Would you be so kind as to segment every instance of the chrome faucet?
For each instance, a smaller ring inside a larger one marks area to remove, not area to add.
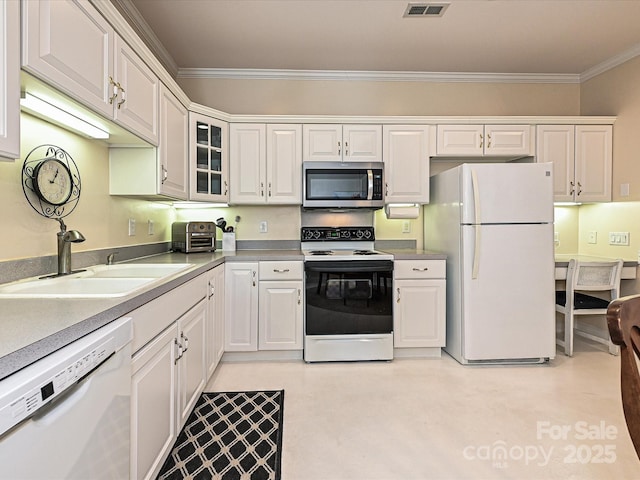
[[[79,243],[85,241],[85,237],[78,231],[74,230],[67,231],[66,226],[62,219],[58,219],[61,229],[57,234],[58,258],[58,276],[67,275],[73,273],[71,263],[71,243]]]

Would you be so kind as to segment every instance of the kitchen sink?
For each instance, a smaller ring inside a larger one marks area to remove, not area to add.
[[[125,296],[147,287],[192,266],[191,264],[135,264],[102,265],[90,267],[85,271],[70,275],[40,279],[36,278],[0,285],[0,298],[104,298]]]
[[[162,278],[179,272],[192,266],[192,264],[181,263],[173,264],[136,264],[132,263],[130,264],[98,265],[87,269],[87,273],[93,278],[111,278],[115,277],[122,278],[142,277],[157,278]]]

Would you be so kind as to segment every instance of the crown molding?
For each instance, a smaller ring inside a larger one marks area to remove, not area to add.
[[[630,60],[640,55],[640,43],[631,48],[615,56],[610,58],[599,64],[587,70],[580,75],[580,83],[585,82],[589,80]]]
[[[177,74],[179,69],[177,64],[135,6],[130,0],[111,0],[111,3],[127,22],[134,31],[153,53],[174,78]]]
[[[409,72],[397,71],[393,72],[377,71],[344,71],[312,70],[264,69],[236,69],[214,68],[179,68],[176,78],[207,78],[261,80],[329,80],[423,82],[441,82],[445,83],[454,82],[485,83],[580,83],[580,75],[572,74],[525,74],[459,72]]]

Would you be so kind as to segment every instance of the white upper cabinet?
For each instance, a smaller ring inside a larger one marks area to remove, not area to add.
[[[382,161],[382,125],[347,125],[325,124],[304,124],[303,129],[303,161],[326,161],[365,162]]]
[[[20,156],[20,109],[19,105],[20,91],[19,71],[20,67],[20,31],[19,27],[20,11],[20,4],[15,1],[5,1],[0,3],[0,160],[14,160]]]
[[[266,172],[266,124],[230,124],[230,204],[260,204],[266,202],[265,176]]]
[[[109,24],[87,0],[51,0],[29,1],[23,0],[23,42],[22,63],[24,69],[95,111],[115,121],[154,145],[158,145],[158,108],[159,82],[156,76],[118,36]]]
[[[302,158],[301,126],[293,124],[230,124],[230,204],[301,204]]]
[[[534,154],[531,138],[534,127],[530,125],[437,125],[437,155],[446,156],[481,156],[485,155],[496,156],[529,156]]]
[[[267,140],[266,173],[267,191],[266,198],[268,204],[302,204],[301,194],[302,174],[302,126],[294,124],[267,124]]]
[[[429,155],[430,131],[432,127],[424,125],[385,125],[383,129],[384,143],[383,150],[385,189],[385,203],[415,203],[424,204],[429,202],[429,183],[430,161]]]
[[[160,144],[158,150],[158,193],[177,199],[186,200],[188,196],[188,111],[173,94],[170,90],[162,86],[160,104],[160,123],[161,127]]]
[[[116,35],[114,39],[115,51],[115,68],[113,77],[120,86],[115,86],[112,97],[116,95],[115,100],[114,117],[116,121],[130,130],[141,135],[153,144],[158,144],[158,103],[160,83],[155,74],[129,46],[121,38]]]
[[[227,203],[229,198],[228,171],[229,166],[228,155],[228,123],[190,111],[190,135],[189,174],[190,180],[189,199],[216,202]]]
[[[554,200],[560,202],[607,202],[611,200],[612,142],[612,125],[539,125],[537,129],[537,162],[552,162],[554,166]]]

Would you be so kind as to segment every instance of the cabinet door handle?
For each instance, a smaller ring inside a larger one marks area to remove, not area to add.
[[[301,289],[299,289],[297,290],[298,296],[298,305],[302,304],[301,303]]]
[[[580,195],[582,192],[582,186],[580,182],[577,183],[578,189],[577,195]]]
[[[109,103],[111,106],[116,98],[117,98],[118,94],[118,88],[115,82],[112,77],[113,76],[109,76],[109,83],[113,88],[113,93],[111,97],[109,99]]]
[[[260,196],[263,197],[264,197],[264,184],[262,181],[260,184]]]
[[[341,143],[342,142],[338,141],[338,156],[342,155],[341,154]]]
[[[575,185],[573,181],[570,181],[570,185],[571,189],[570,191],[570,195],[573,195],[575,192]]]
[[[209,288],[209,292],[208,299],[211,299],[214,295],[214,284],[210,283],[212,282],[210,280],[208,283]]]
[[[389,183],[385,182],[385,196],[386,196],[390,195],[388,193],[388,184]]]
[[[489,133],[487,136],[488,143],[487,144],[487,148],[491,148],[491,136]]]
[[[161,165],[162,173],[162,178],[161,183],[164,184],[168,177],[168,172],[164,165]]]
[[[125,103],[126,99],[125,95],[125,91],[121,86],[119,82],[117,85],[118,88],[121,92],[121,100],[118,102],[117,107],[119,110],[124,103]]]
[[[224,195],[227,195],[228,189],[227,181],[225,179],[224,184]]]
[[[177,338],[174,339],[174,344],[176,348],[176,355],[174,361],[174,366],[179,361],[183,354],[183,348],[181,344],[179,343]]]
[[[275,269],[274,267],[273,272],[278,273],[286,273],[290,271],[289,269]]]
[[[271,189],[272,185],[270,181],[268,184],[268,196],[271,197],[272,195],[272,191]]]
[[[348,156],[349,155],[348,142],[345,142],[345,147],[344,145],[345,152],[345,156]]]
[[[413,269],[411,270],[418,272],[424,272],[429,270],[428,267],[421,268],[413,267]]]
[[[256,272],[254,271],[253,270],[252,275],[253,278],[252,283],[253,287],[257,286],[256,285]]]
[[[400,289],[398,286],[397,291],[397,303],[400,303]]]
[[[483,134],[480,134],[480,143],[479,148],[483,148],[484,142],[484,138]]]
[[[184,346],[183,351],[181,356],[188,351],[189,345],[189,341],[188,337],[185,336],[183,332],[181,332],[181,338],[184,342]]]

